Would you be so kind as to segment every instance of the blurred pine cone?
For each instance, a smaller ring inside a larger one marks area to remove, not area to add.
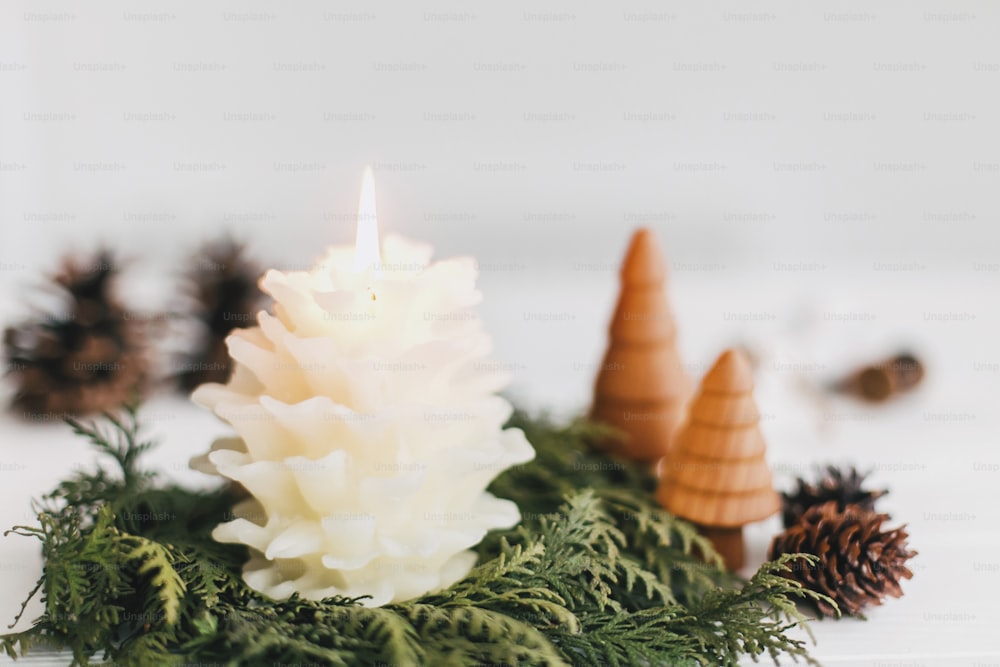
[[[228,237],[205,244],[194,258],[186,276],[188,292],[195,300],[193,314],[199,323],[198,340],[192,352],[181,360],[177,381],[181,390],[190,391],[204,383],[211,382],[226,383],[231,370],[231,360],[224,340],[234,328],[244,328],[254,324],[257,312],[261,309],[265,297],[256,284],[263,270],[245,258],[243,245]]]
[[[782,493],[784,526],[788,528],[798,523],[802,516],[809,508],[830,501],[836,501],[839,509],[843,510],[849,504],[857,505],[868,511],[874,511],[875,500],[887,494],[888,490],[865,490],[863,486],[868,473],[859,473],[855,467],[842,469],[830,464],[825,469],[823,476],[816,483],[808,482],[801,478],[796,479],[797,487],[790,493]]]
[[[879,605],[886,596],[902,597],[900,580],[912,578],[912,573],[904,564],[917,553],[907,549],[905,527],[883,532],[880,525],[889,515],[875,513],[851,504],[841,511],[835,500],[806,510],[800,522],[774,538],[767,557],[772,560],[783,554],[804,553],[816,555],[820,560],[815,566],[799,560],[785,576],[799,582],[807,589],[827,595],[834,600],[845,615],[858,615],[867,604]],[[820,615],[836,615],[836,610],[823,600],[816,603]]]
[[[118,270],[109,251],[100,251],[94,261],[81,263],[70,258],[63,259],[63,269],[53,280],[67,301],[66,313],[48,316],[42,321],[30,321],[4,330],[3,344],[10,374],[18,385],[12,406],[24,411],[26,416],[55,415],[82,415],[112,410],[131,400],[145,383],[148,364],[144,353],[145,342],[141,326],[132,318],[114,296],[112,285]]]

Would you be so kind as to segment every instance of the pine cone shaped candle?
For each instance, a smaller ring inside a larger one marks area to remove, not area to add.
[[[194,313],[201,325],[201,336],[196,349],[183,360],[177,379],[179,387],[189,392],[201,384],[212,382],[225,383],[232,368],[224,340],[233,329],[251,326],[264,298],[256,283],[261,271],[245,257],[244,246],[227,237],[205,245],[195,257],[187,276],[190,292],[196,304]]]
[[[370,596],[364,603],[373,606],[410,599],[456,582],[470,570],[476,558],[471,550],[490,529],[514,526],[521,518],[515,503],[493,497],[484,489],[503,469],[532,459],[535,453],[520,429],[503,429],[512,407],[495,393],[507,383],[507,375],[487,360],[493,345],[474,309],[481,296],[475,288],[476,268],[472,258],[430,262],[431,247],[392,237],[385,240],[380,261],[376,238],[373,261],[359,264],[364,244],[360,226],[358,247],[333,247],[312,272],[267,272],[260,287],[274,299],[274,314],[260,312],[257,327],[235,330],[226,341],[236,366],[227,385],[207,384],[195,391],[194,399],[231,424],[241,437],[218,440],[208,454],[191,462],[195,467],[241,484],[252,496],[234,508],[235,519],[217,526],[213,534],[218,541],[246,544],[253,554],[243,573],[250,586],[278,600],[297,592],[308,600],[337,595]]]
[[[783,503],[783,523],[786,528],[795,525],[809,508],[830,501],[836,501],[838,508],[842,510],[850,503],[869,511],[874,511],[875,500],[889,493],[885,490],[868,490],[863,488],[867,473],[859,473],[856,468],[842,469],[831,465],[826,467],[823,477],[817,482],[808,482],[802,478],[796,478],[797,487],[791,493],[782,493]]]
[[[18,383],[12,406],[24,411],[26,415],[82,415],[115,409],[128,400],[144,383],[147,367],[144,349],[144,334],[136,319],[128,317],[127,311],[113,293],[113,282],[118,270],[109,251],[101,251],[89,262],[66,258],[54,282],[65,299],[65,311],[36,322],[29,322],[4,330],[4,348],[11,374]]]
[[[908,535],[903,527],[883,532],[880,525],[889,515],[870,512],[857,505],[848,505],[842,511],[834,500],[807,510],[798,523],[773,539],[767,558],[773,559],[783,554],[800,553],[813,554],[821,559],[815,566],[799,561],[786,576],[797,581],[810,590],[825,594],[834,600],[845,615],[857,615],[868,604],[880,605],[886,596],[901,597],[903,593],[899,582],[912,577],[912,573],[906,566],[906,561],[917,554],[908,550],[906,542]],[[837,611],[826,602],[817,601],[819,615],[836,615]]]

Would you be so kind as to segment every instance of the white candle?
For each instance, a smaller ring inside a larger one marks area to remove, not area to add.
[[[516,506],[483,491],[492,479],[509,466],[530,460],[535,453],[519,430],[502,428],[512,409],[496,392],[507,384],[507,375],[487,359],[493,347],[474,308],[479,301],[474,260],[466,257],[430,263],[432,247],[390,236],[379,246],[373,180],[369,171],[363,185],[355,246],[334,246],[311,272],[267,272],[260,287],[275,299],[274,314],[260,312],[257,327],[235,331],[227,340],[235,371],[227,385],[203,385],[192,396],[233,426],[239,437],[219,439],[209,453],[192,461],[193,467],[241,483],[253,496],[233,509],[237,518],[215,528],[216,540],[248,544],[253,555],[244,572],[249,585],[277,599],[297,592],[306,598],[370,595],[371,606],[409,599],[453,583],[471,569],[475,556],[470,550],[490,529],[513,526],[520,518]]]
[[[372,270],[377,273],[381,262],[379,246],[374,177],[373,170],[369,167],[365,170],[359,202],[355,248],[355,271]]]

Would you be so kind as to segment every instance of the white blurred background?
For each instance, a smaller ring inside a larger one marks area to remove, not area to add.
[[[36,263],[61,247],[106,237],[146,255],[167,256],[216,227],[242,231],[278,262],[299,263],[320,245],[347,238],[363,164],[375,164],[385,228],[434,241],[444,253],[470,252],[484,259],[521,258],[533,269],[566,269],[579,259],[603,260],[639,220],[657,226],[677,263],[716,262],[769,272],[772,262],[817,261],[833,270],[869,269],[873,261],[924,262],[928,271],[970,272],[974,262],[996,260],[998,202],[992,196],[999,178],[1000,53],[995,42],[1000,10],[988,2],[785,3],[620,3],[342,2],[311,0],[288,6],[271,0],[100,2],[7,0],[0,9],[3,262]]]
[[[375,166],[381,229],[432,242],[441,256],[472,255],[480,260],[484,318],[514,376],[513,396],[527,406],[571,413],[585,408],[616,288],[615,273],[632,228],[654,227],[668,256],[682,353],[696,379],[725,344],[746,343],[760,355],[758,398],[779,484],[827,459],[876,468],[875,480],[894,489],[886,507],[911,526],[923,558],[905,599],[875,612],[882,624],[822,624],[819,655],[839,665],[914,656],[918,664],[968,664],[997,655],[984,630],[998,620],[994,603],[952,591],[975,588],[999,595],[998,437],[1000,246],[1000,46],[1000,10],[993,2],[763,3],[396,2],[146,0],[142,2],[7,0],[0,6],[0,326],[27,314],[34,288],[62,253],[109,243],[128,258],[122,289],[136,309],[154,311],[171,303],[175,276],[197,244],[228,229],[266,266],[307,268],[328,243],[351,242],[362,168]],[[911,397],[879,409],[817,396],[818,387],[858,363],[889,354],[909,345],[929,364],[928,385]],[[0,433],[12,445],[6,493],[24,506],[81,456],[59,426],[27,426],[8,418]],[[182,399],[153,401],[154,423],[178,449],[158,452],[162,465],[176,472],[221,429]],[[27,575],[15,565],[0,586],[12,613]],[[62,454],[40,464],[38,438],[59,441]],[[760,526],[753,546],[760,559],[777,523]],[[950,633],[958,652],[934,649],[940,630]]]
[[[0,6],[0,299],[6,305],[54,264],[58,253],[109,242],[134,260],[126,289],[142,291],[143,278],[179,270],[194,244],[225,229],[237,233],[266,266],[307,266],[328,243],[350,241],[362,165],[375,165],[382,229],[430,241],[442,255],[473,254],[482,264],[484,290],[499,284],[588,285],[595,298],[611,299],[615,269],[630,230],[641,223],[657,229],[674,268],[674,285],[714,282],[734,291],[750,280],[793,287],[812,283],[835,289],[849,280],[867,292],[904,284],[951,284],[956,295],[1000,284],[1000,204],[994,194],[1000,179],[1000,52],[995,41],[1000,15],[995,3],[913,2],[823,4],[769,3],[515,3],[271,2],[41,2],[12,0]],[[810,288],[803,299],[822,313],[843,304],[824,304]],[[601,331],[578,331],[598,345]]]

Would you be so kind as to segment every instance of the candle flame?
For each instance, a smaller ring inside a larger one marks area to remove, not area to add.
[[[361,191],[358,210],[355,255],[355,270],[360,272],[367,269],[371,269],[378,273],[381,262],[379,245],[374,178],[373,172],[370,166],[365,171]]]

